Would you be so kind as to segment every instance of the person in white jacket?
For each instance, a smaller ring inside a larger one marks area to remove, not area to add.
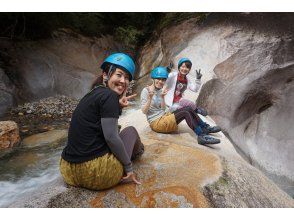
[[[165,97],[165,104],[169,107],[169,111],[172,112],[176,111],[178,109],[188,106],[190,106],[195,112],[204,116],[207,116],[207,111],[204,109],[196,107],[195,103],[187,99],[184,99],[184,92],[188,89],[194,92],[198,92],[201,86],[201,76],[202,78],[201,70],[196,70],[196,79],[194,83],[190,78],[187,77],[191,69],[192,65],[191,59],[185,58],[181,58],[178,63],[178,71],[174,71],[169,74],[165,84],[164,89],[168,91]],[[203,121],[203,126],[207,127],[208,133],[215,133],[221,131],[221,128],[218,126],[211,126]]]

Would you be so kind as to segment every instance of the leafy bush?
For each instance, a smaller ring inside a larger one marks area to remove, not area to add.
[[[138,44],[139,38],[143,36],[144,35],[143,31],[140,31],[135,28],[131,26],[126,26],[128,27],[118,27],[115,32],[114,34],[115,40],[116,40],[123,43],[125,46],[131,49],[135,49],[136,45]]]
[[[19,12],[17,13],[0,13],[0,37],[5,37],[17,40],[18,39],[29,39],[33,40],[45,38],[50,38],[52,31],[62,28],[69,28],[77,32],[87,36],[95,36],[97,37],[108,34],[113,35],[117,35],[115,38],[122,41],[129,47],[134,48],[139,44],[144,42],[152,32],[157,21],[160,17],[162,13],[102,13],[98,12],[92,13],[61,13],[57,12],[45,13],[25,13]]]

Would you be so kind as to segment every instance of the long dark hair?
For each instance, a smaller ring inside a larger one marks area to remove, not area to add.
[[[104,84],[103,79],[103,73],[105,73],[109,75],[110,76],[114,71],[115,73],[116,67],[116,66],[112,64],[106,64],[104,69],[102,70],[102,74],[99,74],[93,81],[91,85],[91,89],[93,89],[95,86],[102,85]]]

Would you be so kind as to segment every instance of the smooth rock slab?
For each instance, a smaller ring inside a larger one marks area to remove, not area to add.
[[[217,180],[222,172],[221,164],[219,158],[211,153],[200,149],[186,147],[160,140],[157,135],[151,132],[148,137],[148,140],[142,140],[145,145],[145,152],[142,157],[135,165],[135,172],[143,185],[123,184],[109,190],[103,191],[93,200],[90,203],[92,207],[169,207],[210,207],[201,190],[202,185],[211,180]]]
[[[28,137],[23,140],[22,145],[23,147],[30,148],[45,146],[46,145],[53,146],[57,145],[61,142],[67,139],[67,130],[52,130],[50,131],[49,131],[33,135]]]

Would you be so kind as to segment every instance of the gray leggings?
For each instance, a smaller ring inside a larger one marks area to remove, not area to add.
[[[125,128],[119,133],[119,135],[123,142],[126,149],[127,153],[131,159],[131,160],[135,160],[136,159],[142,155],[144,151],[144,146],[141,141],[138,133],[136,129],[132,126],[129,126]]]
[[[185,107],[180,108],[173,112],[175,116],[176,120],[177,125],[178,124],[182,121],[185,120],[188,126],[194,131],[196,128],[196,127],[200,125],[201,126],[202,121],[195,111],[189,106],[185,106]]]

